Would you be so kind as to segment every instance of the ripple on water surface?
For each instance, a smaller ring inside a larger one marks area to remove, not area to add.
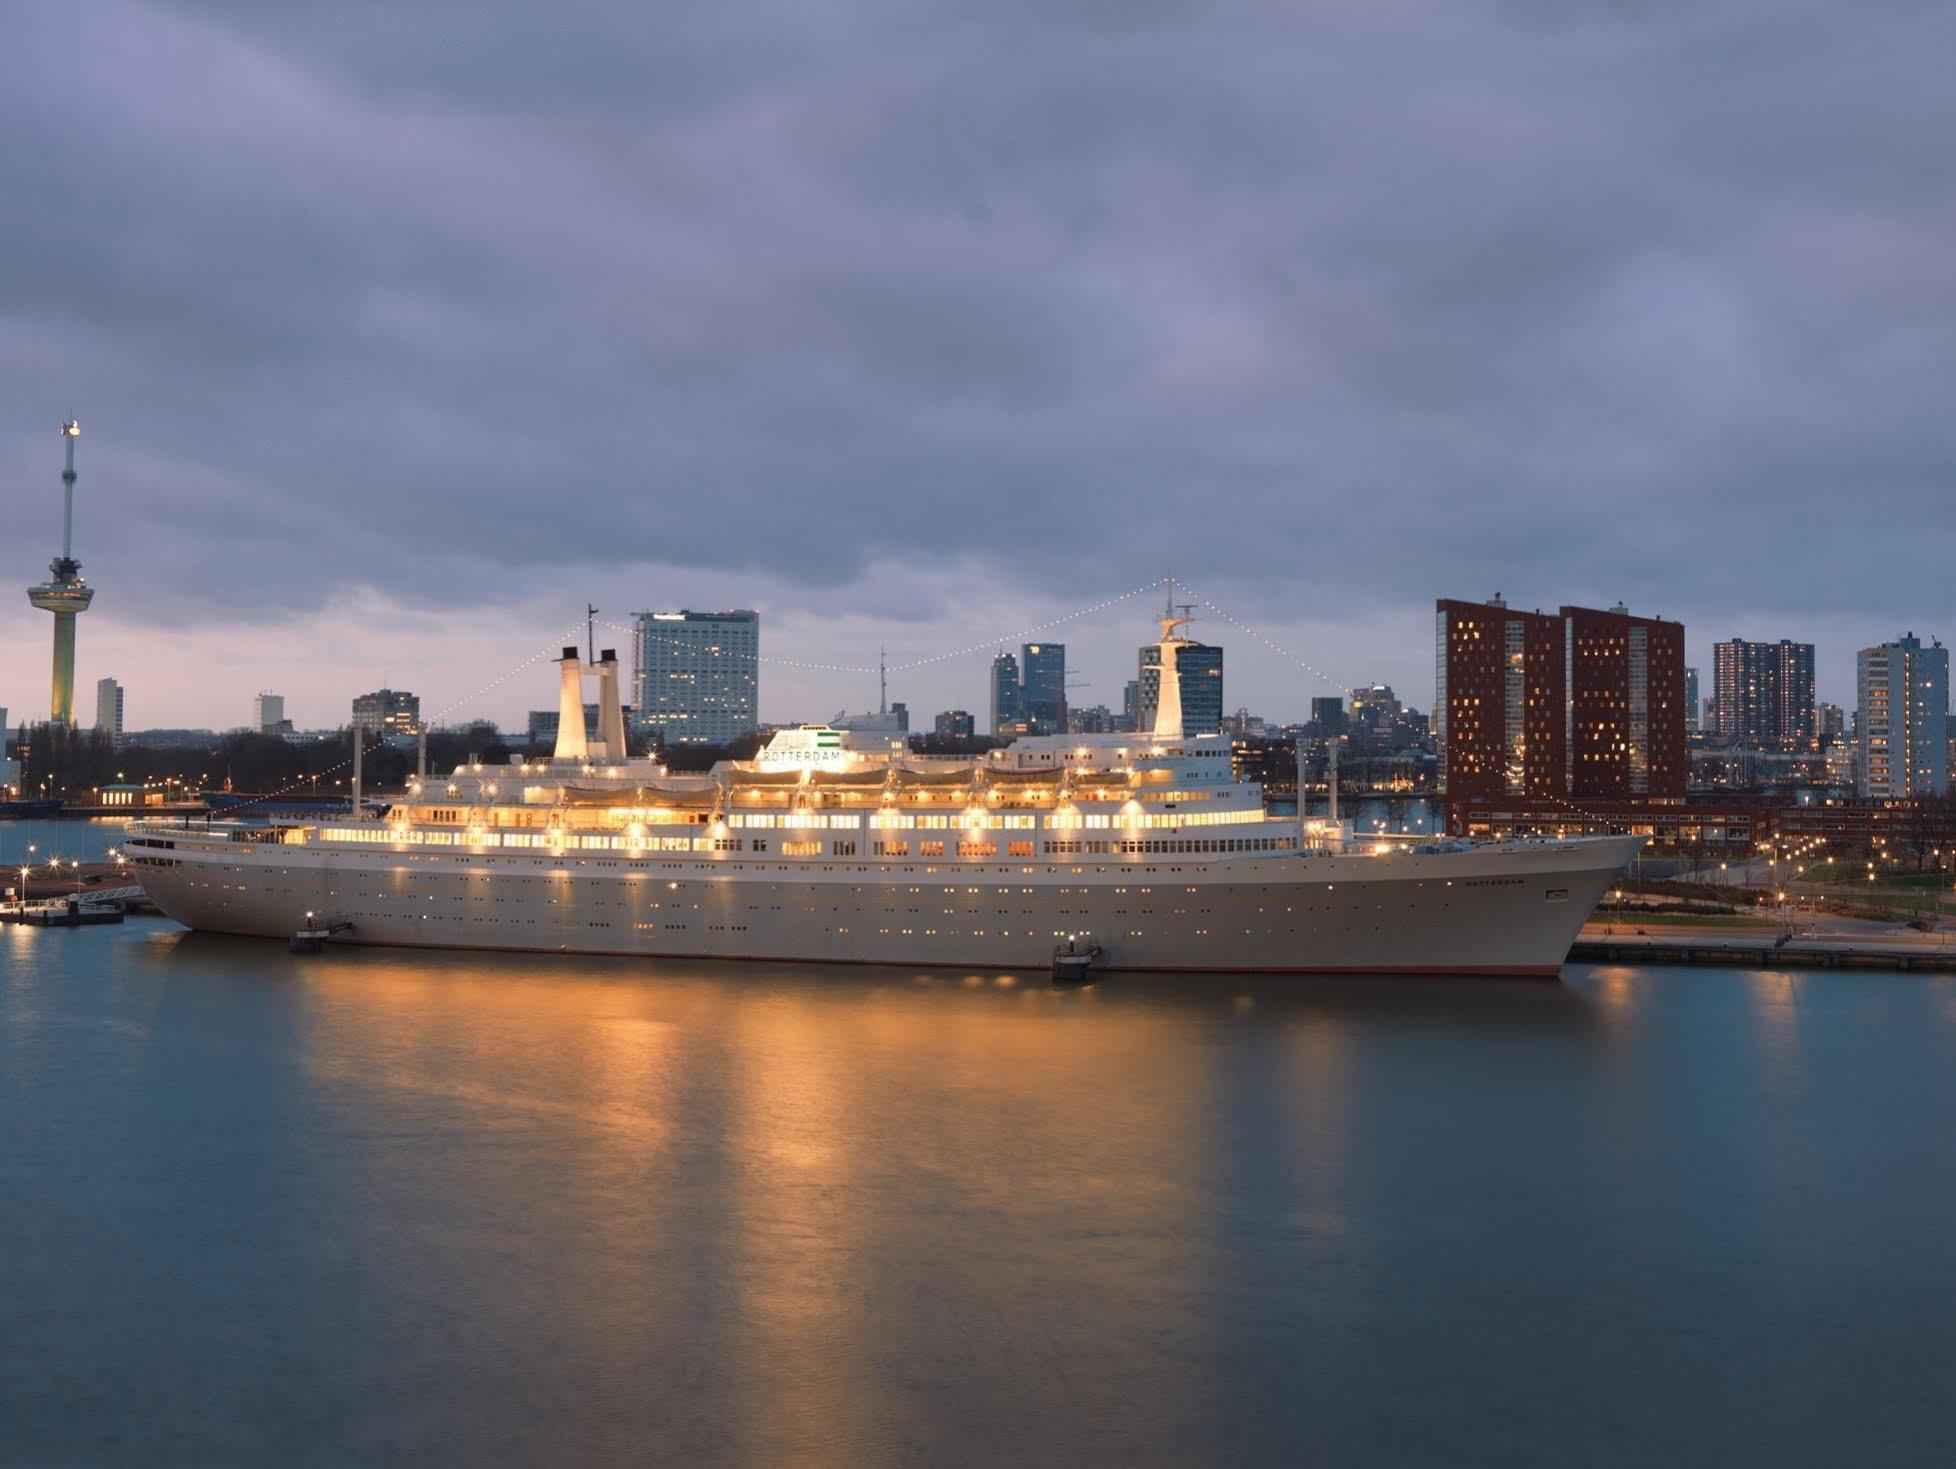
[[[1956,1348],[1944,1314],[1956,1273],[1956,984],[1924,976],[1575,969],[1564,984],[1123,978],[1058,992],[1036,976],[346,951],[297,960],[273,944],[190,936],[155,920],[75,933],[0,929],[0,1407],[17,1461],[212,1464],[395,1458],[509,1462],[1551,1463],[1948,1461]]]

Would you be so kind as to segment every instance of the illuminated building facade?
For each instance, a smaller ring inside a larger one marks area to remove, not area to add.
[[[1376,732],[1381,732],[1403,713],[1403,704],[1390,685],[1375,684],[1351,690],[1347,720],[1348,728]]]
[[[1516,611],[1498,597],[1487,603],[1437,601],[1435,731],[1450,829],[1458,832],[1475,803],[1531,801],[1573,815],[1572,802],[1667,803],[1683,800],[1689,766],[1685,735],[1684,631],[1681,624],[1631,615],[1622,606],[1606,611],[1566,606],[1553,613]]]
[[[1857,654],[1858,742],[1857,791],[1868,799],[1898,799],[1947,791],[1948,651],[1938,641],[1925,646],[1912,632],[1893,642],[1862,650]]]
[[[420,726],[420,705],[418,696],[409,692],[384,688],[355,697],[352,707],[352,721],[357,726],[383,736],[405,737],[416,735]]]
[[[1020,715],[1034,730],[1044,733],[1065,733],[1068,729],[1066,684],[1066,649],[1064,643],[1024,644],[1021,649]]]
[[[753,610],[706,612],[681,611],[637,613],[634,630],[634,702],[639,726],[669,744],[725,744],[757,728],[759,615]]]
[[[1189,641],[1180,645],[1177,657],[1183,728],[1188,736],[1221,732],[1224,706],[1223,679],[1223,648]],[[1161,676],[1161,647],[1150,643],[1139,650],[1139,729],[1151,729],[1154,724],[1159,703]]]
[[[1564,627],[1567,704],[1564,751],[1568,795],[1573,798],[1683,800],[1688,770],[1684,723],[1684,629],[1680,623],[1631,615],[1621,604],[1609,611],[1566,606],[1560,609]]]
[[[1558,795],[1564,792],[1565,672],[1562,619],[1553,614],[1512,610],[1498,597],[1485,604],[1443,599],[1436,604],[1437,636],[1435,717],[1441,791],[1451,800],[1511,795]]]
[[[1730,743],[1765,749],[1809,748],[1815,738],[1814,687],[1814,645],[1783,640],[1775,644],[1735,639],[1715,644],[1712,734]]]

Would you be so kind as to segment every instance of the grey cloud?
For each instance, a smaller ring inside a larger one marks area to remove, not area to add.
[[[1234,586],[1252,610],[1315,602],[1386,615],[1499,586],[1528,603],[1630,596],[1706,627],[1745,612],[1860,607],[1870,582],[1932,578],[1952,549],[1936,510],[1956,462],[1956,432],[1937,392],[1953,365],[1947,7],[1730,5],[897,5],[179,5],[129,0],[39,10],[21,27],[0,109],[11,220],[0,242],[1,378],[21,420],[0,431],[0,468],[19,497],[51,486],[51,419],[75,402],[91,424],[84,481],[103,504],[89,556],[141,556],[124,579],[168,620],[204,616],[181,572],[220,562],[246,594],[303,612],[352,578],[434,605],[468,605],[500,580],[674,562],[805,587],[809,604],[875,608],[858,579],[872,559],[991,558],[1001,606],[1033,588],[1123,588],[1173,562],[1199,584]],[[1823,517],[1836,577],[1785,577]],[[297,536],[318,553],[296,567],[268,555]]]

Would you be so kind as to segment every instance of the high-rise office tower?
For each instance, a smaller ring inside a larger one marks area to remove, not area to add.
[[[115,678],[104,678],[98,681],[96,695],[96,730],[108,735],[112,741],[119,742],[124,730],[124,689]]]
[[[989,705],[990,717],[990,733],[996,736],[1010,733],[1021,717],[1021,683],[1017,659],[1011,653],[999,652],[991,664]]]
[[[1064,643],[1024,644],[1021,649],[1020,716],[1041,733],[1067,733],[1066,650]]]
[[[635,619],[633,661],[636,723],[668,744],[724,744],[758,728],[758,613],[749,609],[706,613],[685,611],[639,613]]]
[[[283,695],[261,690],[253,699],[251,727],[259,733],[276,733],[285,720]]]

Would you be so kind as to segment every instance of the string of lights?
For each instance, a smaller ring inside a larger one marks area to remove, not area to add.
[[[565,631],[553,644],[530,655],[481,687],[447,705],[429,718],[428,723],[434,724],[448,717],[466,705],[482,698],[516,676],[538,663],[546,661],[555,662],[561,655],[562,650],[581,628],[574,627]]]
[[[555,661],[569,638],[581,629],[573,627],[550,645],[529,655],[480,687],[448,704],[427,719],[425,723],[432,725],[485,696],[515,676],[542,661]],[[350,755],[335,764],[301,778],[283,787],[239,803],[233,810],[242,810],[278,800],[314,786],[318,780],[351,769],[354,757]],[[361,743],[361,756],[381,749],[386,738],[376,731],[371,739]]]
[[[990,638],[958,648],[890,666],[892,671],[902,671],[948,661],[998,647],[1003,643],[1020,642],[1051,629],[1095,614],[1144,594],[1152,592],[1166,583],[1166,578],[1154,580],[1117,595],[1023,630],[1008,637]]]
[[[1262,643],[1272,651],[1293,663],[1324,683],[1341,690],[1352,686],[1340,682],[1258,630],[1247,625],[1218,605],[1182,582],[1181,587],[1195,602],[1240,631]]]
[[[965,645],[885,665],[854,665],[795,659],[763,654],[756,659],[760,664],[810,671],[858,674],[897,673],[951,661],[1026,640],[1049,630],[1088,617],[1164,586],[1166,578],[1155,580],[1011,634],[985,638]],[[703,650],[695,644],[661,636],[643,628],[606,619],[598,620],[602,626],[643,639],[649,638],[696,655],[704,651],[714,656],[732,656],[730,650],[716,648]]]

